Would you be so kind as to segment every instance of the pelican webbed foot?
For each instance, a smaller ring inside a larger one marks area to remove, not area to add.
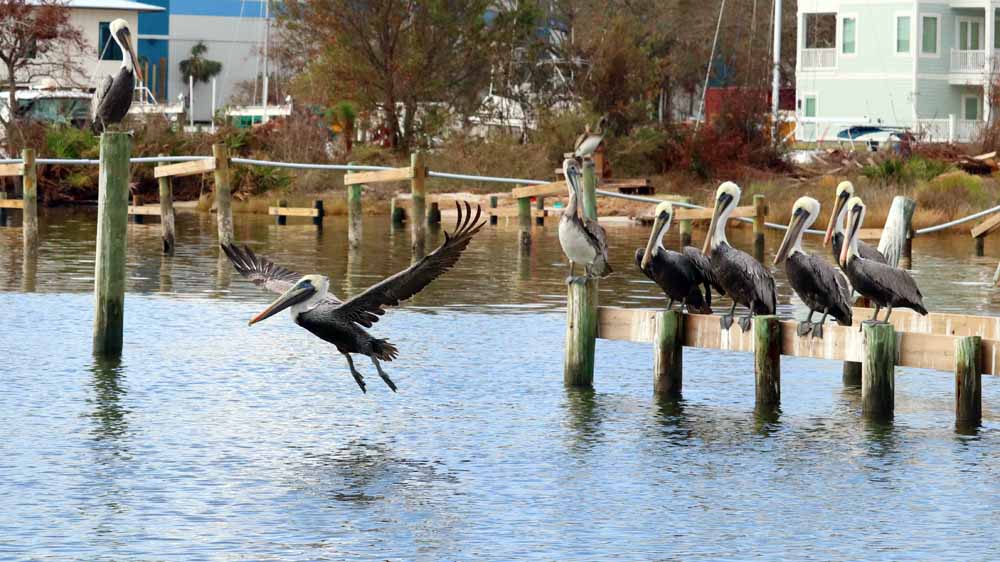
[[[815,322],[812,327],[812,337],[814,338],[823,339],[823,322]]]
[[[355,367],[353,360],[349,354],[343,353],[346,359],[351,373],[355,381],[361,389],[363,393],[366,393],[366,384],[363,376]]]
[[[746,333],[750,330],[752,321],[752,312],[746,316],[739,319],[739,324],[741,328],[742,332]]]
[[[397,392],[397,387],[387,374],[382,368],[379,362],[375,357],[371,357],[372,362],[376,368],[379,375],[385,383],[393,392]]]
[[[720,325],[723,330],[729,330],[733,323],[734,314],[720,314]]]
[[[811,333],[813,329],[813,323],[807,320],[805,320],[798,323],[796,332],[799,337],[803,337]]]

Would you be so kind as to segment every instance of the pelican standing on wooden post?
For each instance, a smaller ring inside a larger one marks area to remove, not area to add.
[[[832,248],[834,260],[839,261],[845,238],[845,229],[847,225],[847,201],[855,195],[854,185],[849,181],[843,181],[837,186],[835,204],[827,228],[823,244],[825,246],[833,242]],[[863,241],[858,240],[858,252],[861,257],[881,263],[886,263],[886,259],[877,248]]]
[[[715,278],[727,295],[734,301],[728,314],[721,315],[720,323],[723,329],[729,329],[732,324],[736,306],[740,304],[748,308],[748,314],[738,322],[744,333],[750,329],[752,315],[774,315],[776,310],[776,293],[774,280],[768,269],[750,255],[729,245],[725,234],[727,220],[739,204],[741,189],[734,182],[724,182],[717,190],[714,209],[703,251],[710,259]]]
[[[801,245],[803,234],[818,218],[820,211],[820,202],[810,197],[801,197],[795,202],[788,229],[775,257],[774,266],[783,261],[788,280],[795,292],[809,308],[807,320],[800,322],[797,330],[798,336],[805,336],[811,332],[813,337],[823,338],[823,327],[828,315],[832,315],[841,325],[851,326],[852,321],[851,298],[851,290],[844,275],[822,258],[805,253]],[[818,311],[824,314],[818,323],[812,323],[813,314]]]
[[[581,174],[577,160],[570,158],[564,160],[563,168],[565,179],[569,192],[569,201],[562,214],[559,224],[558,233],[561,246],[570,263],[570,278],[573,278],[576,264],[584,264],[587,277],[605,277],[612,272],[608,259],[607,237],[604,228],[598,224],[597,220],[591,220],[581,211],[579,217],[577,211],[580,206],[581,192]]]
[[[890,266],[880,262],[862,257],[859,252],[858,236],[863,223],[866,207],[860,198],[854,197],[848,201],[849,224],[846,239],[839,258],[839,262],[855,291],[871,300],[875,305],[875,312],[871,320],[878,321],[878,312],[885,306],[887,311],[884,321],[888,321],[894,307],[909,308],[924,316],[928,313],[922,301],[922,295],[914,280],[906,270]]]
[[[457,202],[458,216],[455,231],[445,234],[445,240],[437,249],[406,269],[370,287],[363,292],[343,302],[329,292],[329,279],[321,275],[300,275],[254,254],[250,249],[223,244],[222,248],[240,274],[276,293],[281,295],[263,311],[250,320],[250,326],[270,317],[285,309],[290,309],[293,321],[321,339],[334,345],[345,358],[351,373],[362,392],[366,391],[365,379],[355,367],[351,354],[368,355],[384,383],[395,392],[398,388],[382,368],[380,361],[393,361],[398,355],[398,349],[385,339],[375,338],[363,328],[370,328],[385,312],[384,307],[394,306],[416,294],[455,265],[475,234],[484,226],[485,222],[480,222],[481,208],[477,207],[474,217],[467,202],[464,215],[461,206]]]
[[[671,309],[675,300],[679,300],[687,307],[689,312],[711,314],[711,290],[714,285],[720,293],[722,288],[716,285],[710,260],[696,248],[689,246],[682,248],[682,253],[666,249],[662,241],[665,233],[669,231],[673,216],[673,205],[669,202],[663,202],[656,206],[653,228],[645,249],[638,248],[635,254],[636,264],[643,273],[660,287],[668,298],[667,310]],[[704,285],[704,296],[700,290]]]
[[[109,27],[112,38],[123,53],[121,67],[114,76],[107,75],[95,91],[92,100],[91,115],[93,131],[98,134],[121,122],[128,113],[132,103],[135,84],[143,80],[138,63],[138,58],[133,47],[131,34],[126,21],[119,18],[111,22]],[[107,47],[102,44],[101,49]]]

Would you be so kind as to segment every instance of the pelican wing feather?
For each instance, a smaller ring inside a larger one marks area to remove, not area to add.
[[[262,286],[275,293],[282,294],[291,288],[302,276],[300,274],[278,265],[265,258],[257,256],[249,247],[245,246],[242,249],[234,245],[221,244],[221,247],[239,273],[257,285]]]

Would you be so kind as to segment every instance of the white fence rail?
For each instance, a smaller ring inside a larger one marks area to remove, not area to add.
[[[819,69],[832,68],[836,67],[837,54],[835,48],[812,49],[808,48],[802,50],[801,65],[802,69]]]
[[[986,66],[986,50],[969,50],[951,49],[951,72],[985,72]]]

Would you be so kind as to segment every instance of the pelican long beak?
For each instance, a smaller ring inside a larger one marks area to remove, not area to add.
[[[831,214],[824,238],[823,245],[824,247],[828,245],[832,238],[834,227],[841,211],[850,196],[848,192],[844,191],[836,198],[835,205]]]
[[[850,247],[855,237],[857,236],[861,226],[861,213],[862,209],[860,206],[852,209],[850,218],[849,227],[844,240],[839,259],[839,262],[842,267],[846,267]]]
[[[303,287],[296,285],[280,296],[264,310],[250,320],[248,325],[252,325],[270,317],[289,307],[304,301],[313,296],[316,292],[315,287],[309,286]]]
[[[641,269],[645,270],[648,266],[657,243],[661,238],[663,233],[670,223],[670,215],[666,213],[662,213],[655,218],[653,228],[646,246],[644,254],[641,263]]]
[[[789,227],[775,256],[773,264],[777,265],[786,259],[793,245],[798,239],[803,229],[808,213],[800,208],[795,211],[789,223]]]
[[[133,70],[137,82],[143,82],[144,78],[140,67],[138,58],[134,50],[131,39],[131,34],[127,31],[123,31],[122,36],[120,40],[132,62]]]
[[[723,193],[716,201],[711,220],[708,229],[703,247],[703,254],[709,255],[711,241],[715,232],[718,227],[719,218],[723,211],[728,205],[732,198],[729,194]]]

